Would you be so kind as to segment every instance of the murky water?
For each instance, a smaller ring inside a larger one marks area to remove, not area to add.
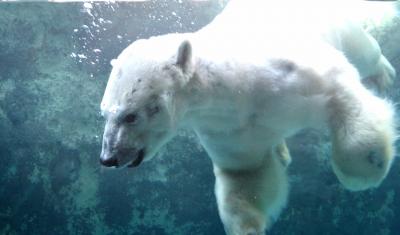
[[[104,235],[137,234],[155,235],[170,234],[221,235],[225,233],[220,221],[213,192],[214,182],[211,162],[192,132],[183,132],[164,148],[159,157],[134,169],[123,169],[113,170],[102,168],[98,161],[104,122],[99,113],[99,106],[111,68],[110,61],[132,42],[138,39],[173,32],[192,32],[209,23],[223,8],[226,3],[222,1],[156,1],[152,2],[96,2],[90,3],[0,2],[0,230],[0,234],[48,234],[67,235],[88,234]],[[268,234],[290,234],[301,235],[332,234],[396,235],[400,229],[400,187],[398,183],[400,164],[396,160],[387,178],[379,188],[356,193],[347,191],[339,184],[329,165],[330,146],[327,142],[327,136],[313,131],[305,131],[288,140],[294,160],[289,169],[291,192],[288,204]],[[394,19],[384,27],[371,30],[381,45],[383,52],[396,69],[400,72],[400,20]],[[400,101],[400,83],[398,77],[385,95],[396,103]]]

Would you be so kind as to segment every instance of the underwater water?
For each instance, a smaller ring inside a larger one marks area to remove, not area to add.
[[[211,162],[193,134],[189,132],[181,132],[172,142],[168,144],[157,158],[134,169],[128,168],[115,170],[105,169],[99,165],[99,158],[104,121],[99,112],[100,103],[111,68],[110,60],[116,57],[124,48],[137,39],[173,32],[184,32],[195,31],[208,23],[223,9],[227,1],[175,1],[135,2],[52,3],[40,2],[0,2],[0,235],[28,234],[43,235],[47,234],[64,235],[118,235],[123,234],[170,235],[223,235],[224,231],[218,215],[214,194],[214,179]],[[400,162],[395,161],[388,176],[379,188],[360,192],[349,192],[340,185],[329,164],[330,145],[326,135],[308,129],[288,140],[293,162],[289,168],[290,184],[290,195],[288,204],[268,234],[275,235],[353,234],[368,235],[400,235]],[[394,19],[384,27],[371,31],[382,46],[383,52],[396,69],[400,72],[400,19]],[[398,77],[385,95],[396,103],[400,102],[400,82]]]

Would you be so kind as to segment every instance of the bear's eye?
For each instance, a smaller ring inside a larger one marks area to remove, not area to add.
[[[136,122],[137,118],[137,115],[135,114],[129,114],[125,116],[123,120],[123,122],[131,124]]]

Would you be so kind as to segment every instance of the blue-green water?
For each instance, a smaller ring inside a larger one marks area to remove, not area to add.
[[[183,132],[167,145],[159,157],[134,169],[111,170],[102,168],[98,162],[104,122],[99,113],[99,105],[111,67],[109,61],[114,58],[128,45],[135,40],[165,33],[195,31],[212,20],[225,4],[218,2],[157,1],[150,3],[94,3],[89,5],[81,3],[0,3],[0,229],[0,234],[55,234],[59,235],[96,234],[138,234],[159,235],[168,234],[223,235],[224,231],[218,215],[215,199],[213,194],[214,178],[210,161],[192,133]],[[271,235],[290,234],[301,235],[328,234],[395,235],[400,233],[400,188],[399,184],[400,164],[396,160],[386,180],[379,188],[356,193],[347,191],[339,184],[328,163],[329,147],[326,136],[310,131],[306,131],[288,140],[294,161],[289,170],[291,190],[288,205],[270,231]],[[389,60],[400,72],[400,54],[394,52],[399,51],[394,42],[400,38],[400,24],[395,20],[392,25],[383,31],[376,30],[375,34]],[[396,102],[400,101],[399,78],[385,94]]]

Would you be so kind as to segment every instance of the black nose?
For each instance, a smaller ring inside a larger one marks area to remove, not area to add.
[[[104,160],[100,158],[100,163],[105,166],[108,167],[118,167],[118,162],[117,158],[111,158]]]

